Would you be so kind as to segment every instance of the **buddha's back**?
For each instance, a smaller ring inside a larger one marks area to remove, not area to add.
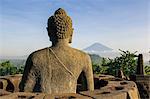
[[[94,89],[93,80],[93,75],[92,70],[91,61],[88,55],[85,53],[76,49],[70,47],[68,43],[71,43],[73,30],[72,25],[72,21],[70,17],[68,16],[64,10],[60,8],[60,9],[56,10],[54,16],[51,16],[48,20],[48,26],[47,28],[49,37],[52,42],[52,46],[49,48],[47,48],[33,52],[27,59],[22,79],[20,85],[20,91],[33,92],[43,92],[51,94],[52,93],[76,93],[77,80],[81,72],[84,71],[87,79],[87,85],[89,90],[93,90]]]
[[[83,52],[80,51],[69,47],[64,47],[60,48],[60,46],[58,50],[58,48],[47,48],[37,51],[32,54],[31,55],[31,61],[34,65],[34,70],[32,70],[33,74],[35,71],[34,71],[35,69],[37,73],[38,71],[38,76],[34,77],[32,77],[29,79],[35,78],[41,80],[35,80],[39,82],[36,82],[37,85],[39,85],[32,89],[36,92],[40,91],[48,93],[76,93],[76,90],[77,80],[82,70],[87,67],[85,67],[88,61],[88,55]],[[26,90],[30,89],[27,87]],[[27,86],[29,85],[25,85]]]

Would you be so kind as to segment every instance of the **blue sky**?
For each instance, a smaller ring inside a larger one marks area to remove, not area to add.
[[[46,27],[47,25],[47,20],[49,16],[53,15],[54,11],[59,8],[64,8],[71,17],[73,21],[74,33],[72,46],[79,49],[82,49],[96,42],[101,43],[111,48],[116,50],[120,49],[134,51],[143,52],[147,52],[150,48],[150,18],[149,20],[150,14],[150,0],[0,0],[0,56],[11,56],[26,55],[38,49],[50,46],[51,44],[47,35]]]

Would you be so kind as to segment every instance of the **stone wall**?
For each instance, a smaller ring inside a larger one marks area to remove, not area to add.
[[[92,91],[81,91],[79,90],[77,94],[73,93],[59,94],[52,94],[36,93],[18,92],[19,91],[18,86],[21,79],[22,75],[15,75],[11,76],[4,76],[0,77],[0,99],[2,98],[3,99],[70,99],[74,98],[81,99],[137,99],[139,98],[139,94],[135,83],[131,81],[126,81],[122,79],[113,77],[114,76],[106,75],[94,75],[94,78],[95,90],[91,92]]]

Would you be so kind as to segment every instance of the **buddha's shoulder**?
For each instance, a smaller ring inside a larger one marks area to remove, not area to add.
[[[39,58],[45,56],[47,54],[48,48],[45,48],[37,50],[33,52],[28,56],[31,57],[32,59],[35,58]]]
[[[89,57],[89,54],[81,50],[74,48],[73,47],[73,51],[74,53],[84,57]]]

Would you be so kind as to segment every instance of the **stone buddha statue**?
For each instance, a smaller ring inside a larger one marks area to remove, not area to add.
[[[93,89],[94,91],[93,75],[91,61],[89,55],[77,49],[73,48],[69,46],[69,43],[71,43],[73,31],[72,24],[72,20],[62,8],[59,8],[59,9],[55,11],[54,15],[49,18],[47,23],[48,27],[47,26],[48,35],[50,38],[51,43],[52,41],[52,46],[36,51],[29,55],[28,59],[27,59],[22,79],[19,86],[20,90],[20,91],[31,92],[40,92],[52,94],[63,93],[76,93],[77,82],[78,78],[82,71],[83,72],[84,72],[87,82],[87,89],[92,91]]]

